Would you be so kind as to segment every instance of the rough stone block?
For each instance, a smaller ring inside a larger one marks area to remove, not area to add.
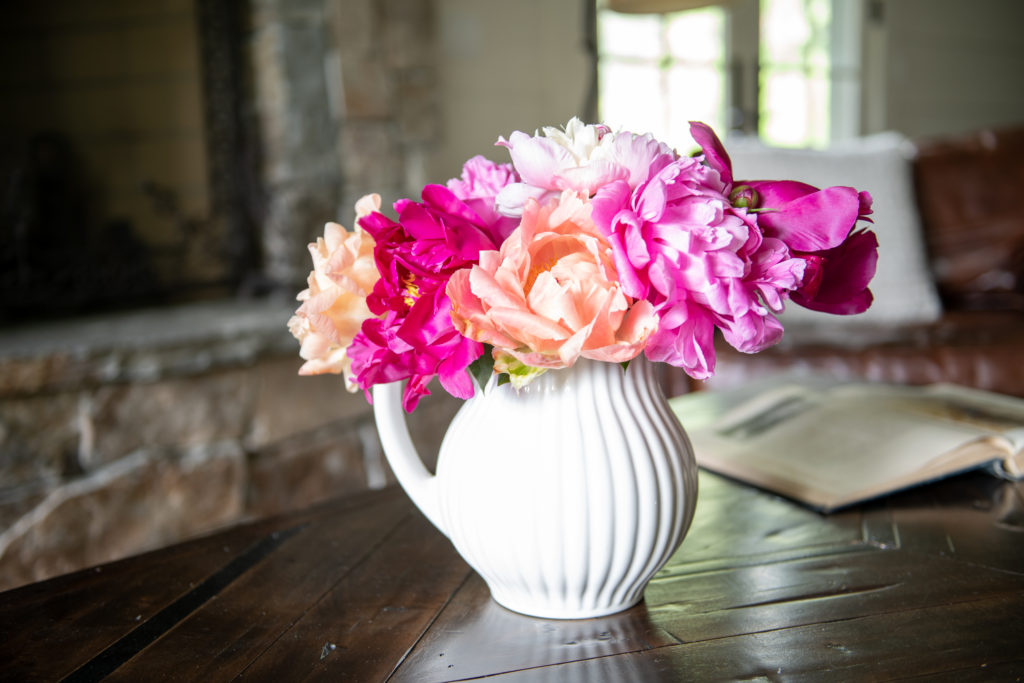
[[[395,113],[395,84],[390,77],[390,73],[383,64],[375,60],[357,58],[343,59],[342,66],[342,84],[344,95],[344,115],[348,117],[368,119],[389,117]]]
[[[431,67],[419,67],[401,70],[398,78],[399,98],[401,103],[398,120],[403,142],[410,143],[426,143],[438,139],[440,128],[438,103],[436,98],[437,84],[436,70]]]
[[[357,197],[370,192],[378,192],[386,200],[384,205],[389,206],[388,201],[397,198],[399,189],[404,187],[403,155],[394,123],[386,121],[362,121],[354,120],[347,123],[342,131],[341,147],[343,151],[342,160],[347,194]],[[351,212],[354,201],[347,206]],[[347,215],[344,220],[352,220]]]
[[[55,481],[67,471],[75,469],[80,445],[81,428],[79,398],[71,394],[60,394],[0,400],[0,491],[41,480]]]
[[[431,63],[436,59],[436,36],[434,3],[430,0],[383,0],[383,13],[385,20],[381,30],[382,38],[380,43],[388,65],[393,68],[404,68]]]
[[[32,483],[4,489],[0,493],[0,530],[5,530],[34,508],[58,485],[56,480],[43,480]]]
[[[255,368],[252,419],[246,437],[246,448],[254,451],[297,434],[308,432],[340,420],[350,421],[371,416],[371,408],[361,392],[352,394],[345,389],[344,381],[340,375],[301,376],[297,374],[302,362],[298,355],[298,342],[295,356],[266,362]]]
[[[184,450],[170,449],[142,450],[54,490],[0,536],[0,590],[160,547],[236,521],[243,514],[245,457],[238,443],[229,441]]]
[[[324,223],[334,219],[340,196],[340,187],[326,188],[301,183],[275,187],[265,220],[262,238],[266,258],[265,271],[271,281],[291,288],[297,293],[303,286],[312,266],[306,245],[322,233]]]
[[[252,517],[260,517],[305,507],[330,498],[368,488],[367,476],[360,433],[357,422],[341,421],[285,440],[252,454],[250,458],[247,514]]]
[[[187,378],[173,379],[147,384],[113,385],[101,387],[83,400],[84,405],[81,422],[85,431],[79,455],[82,468],[89,469],[114,461],[137,449],[161,446],[193,446],[225,440],[241,440],[252,412],[254,393],[251,373],[240,369]]]
[[[329,23],[333,43],[346,59],[353,58],[363,58],[376,52],[377,34],[379,23],[378,11],[379,7],[377,0],[327,0]]]
[[[4,330],[0,335],[0,399],[35,396],[40,394],[73,393],[98,385],[132,382],[151,382],[167,377],[196,375],[220,368],[250,365],[263,356],[292,351],[295,342],[285,325],[295,306],[293,301],[225,299],[42,323]],[[308,263],[304,242],[297,247]]]
[[[66,377],[72,380],[80,379],[84,374],[81,361],[72,357],[66,353],[52,353],[38,356],[24,355],[6,355],[0,359],[0,396],[29,395],[49,388],[53,377]]]

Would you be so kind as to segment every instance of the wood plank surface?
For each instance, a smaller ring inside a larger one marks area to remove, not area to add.
[[[433,622],[441,610],[471,573],[445,537],[438,533],[423,516],[417,514],[407,517],[393,534],[357,567],[340,581],[244,671],[245,677],[254,680],[343,680],[364,681],[385,680]]]
[[[640,606],[606,618],[570,621],[534,619],[509,612],[491,601],[485,584],[397,488],[346,498],[297,514],[244,526],[175,547],[0,594],[0,680],[334,680],[416,682],[469,680],[590,681],[722,679],[787,680],[1015,680],[1024,670],[1024,501],[1021,486],[980,474],[965,475],[826,516],[770,494],[702,472],[696,519],[683,545],[651,583]]]
[[[67,675],[183,598],[249,548],[268,536],[274,525],[255,525],[241,529],[227,537],[217,536],[196,541],[180,547],[161,550],[128,560],[115,562],[8,591],[0,595],[0,680],[55,680]]]
[[[233,677],[248,667],[256,657],[271,647],[337,584],[342,581],[371,554],[387,541],[397,527],[412,514],[411,507],[400,497],[369,500],[365,506],[327,517],[305,525],[259,564],[233,582],[150,645],[136,654],[110,676],[110,680],[225,680]],[[309,661],[316,661],[323,643],[322,637],[318,643],[305,643]]]
[[[615,658],[591,659],[538,669],[526,669],[490,678],[495,681],[549,681],[589,683],[621,681],[739,680],[750,681],[881,681],[885,680],[970,681],[1018,680],[1024,673],[1020,644],[1024,633],[1024,622],[1018,617],[1024,607],[1024,596],[1017,595],[831,622],[707,640],[637,652]]]
[[[483,676],[526,668],[535,668],[562,662],[604,657],[678,643],[669,633],[651,623],[643,606],[609,617],[581,620],[548,620],[525,617],[502,608],[491,600],[486,585],[475,573],[446,608],[427,634],[405,660],[391,680],[396,682],[425,683]]]
[[[941,609],[989,609],[990,605],[1019,601],[1024,594],[1024,550],[1019,538],[1000,537],[996,542],[1013,544],[1012,549],[992,549],[991,556],[1004,558],[1019,571],[983,566],[979,557],[952,557],[945,547],[924,562],[914,541],[904,550],[895,514],[915,520],[912,535],[934,536],[948,521],[948,511],[979,507],[973,486],[992,484],[975,478],[952,484],[954,493],[944,509],[934,499],[944,494],[941,485],[921,500],[913,497],[895,506],[882,502],[828,517],[766,493],[744,488],[719,477],[702,474],[697,520],[680,549],[647,588],[643,605],[619,615],[581,622],[562,622],[531,619],[510,613],[486,599],[486,585],[475,575],[445,610],[425,638],[405,660],[392,680],[431,682],[482,678],[587,681],[776,678],[787,661],[789,675],[814,679],[832,670],[840,681],[845,666],[870,670],[872,662],[833,661],[838,650],[853,648],[887,657],[895,657],[911,643],[905,639],[893,653],[877,646],[875,628],[890,633],[887,623],[902,623],[913,615]],[[1024,654],[1011,647],[999,657],[977,644],[950,646],[948,628],[942,638],[949,657],[926,671],[969,671],[982,666],[1009,670]],[[774,671],[747,660],[751,641],[779,643],[791,637],[807,639],[800,646],[781,650],[773,661]],[[995,628],[1012,614],[1003,608],[990,619],[979,619],[976,628]],[[970,521],[986,528],[995,524],[992,512]],[[839,640],[822,644],[807,633],[830,633]],[[982,634],[966,628],[961,636],[972,639]],[[1009,644],[1013,638],[1003,633],[994,642]],[[957,487],[962,487],[967,497],[954,495]]]

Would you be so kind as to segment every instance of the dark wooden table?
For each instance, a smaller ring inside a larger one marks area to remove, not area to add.
[[[514,681],[621,681],[838,679],[1013,680],[1024,676],[1024,499],[1022,487],[979,474],[962,476],[826,517],[787,501],[703,472],[695,524],[671,563],[652,581],[642,605],[613,617],[579,621],[536,620],[510,613],[490,601],[486,587],[397,488],[359,495],[279,519],[247,525],[199,540],[0,594],[0,677],[9,680],[249,680],[448,681],[481,678]]]

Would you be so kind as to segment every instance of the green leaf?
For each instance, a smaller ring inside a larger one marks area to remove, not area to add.
[[[485,388],[490,378],[494,373],[494,363],[491,346],[485,343],[483,354],[469,365],[469,369],[473,377],[475,378],[481,389]]]

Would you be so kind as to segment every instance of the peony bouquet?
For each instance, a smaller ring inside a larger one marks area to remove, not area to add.
[[[789,180],[735,180],[728,153],[709,126],[692,122],[690,132],[702,151],[685,157],[652,137],[573,120],[564,129],[548,128],[532,136],[518,131],[496,143],[508,149],[512,163],[496,163],[477,155],[465,163],[461,178],[423,188],[420,202],[403,198],[394,204],[395,218],[380,213],[380,197],[371,194],[358,201],[353,232],[328,222],[324,236],[310,246],[314,267],[289,328],[301,342],[302,374],[343,373],[350,391],[405,379],[404,410],[412,411],[435,375],[448,393],[468,399],[492,372],[520,388],[545,371],[572,366],[580,357],[622,364],[643,352],[652,361],[674,364],[696,379],[709,378],[715,368],[714,331],[740,352],[755,353],[781,340],[783,328],[776,316],[788,302],[818,311],[851,315],[869,308],[878,246],[875,234],[856,225],[871,214],[871,195],[846,186],[819,188]]]

